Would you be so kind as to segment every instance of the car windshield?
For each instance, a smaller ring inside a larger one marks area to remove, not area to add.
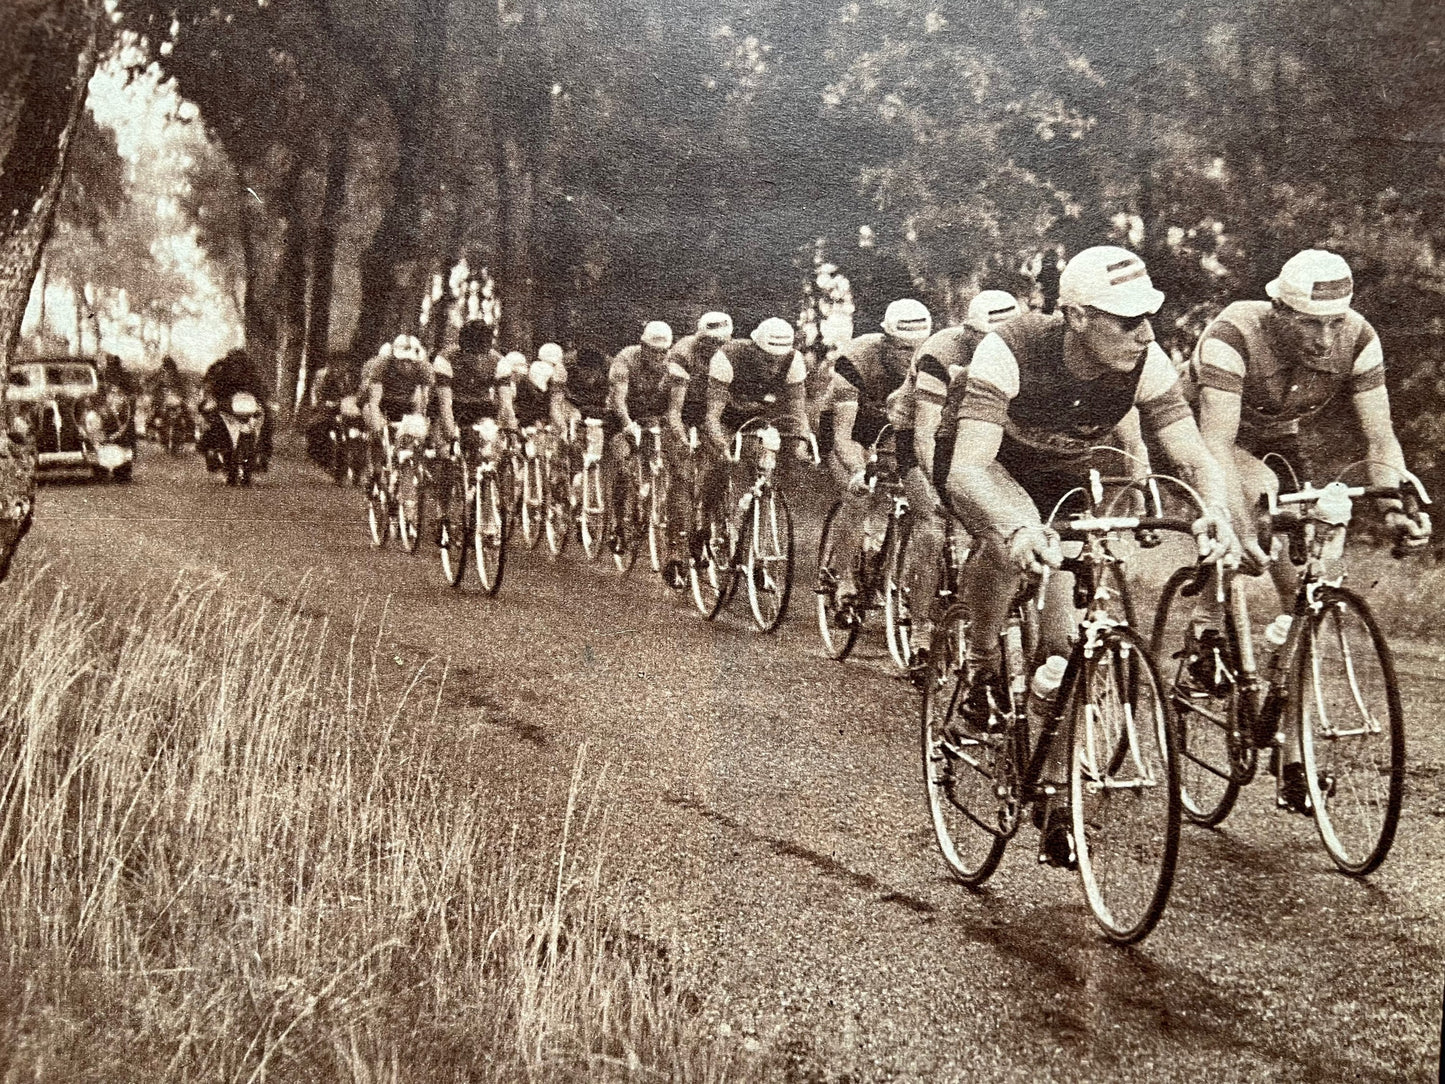
[[[96,381],[93,370],[88,366],[81,364],[55,364],[45,366],[46,383],[55,388],[63,387],[90,390],[95,387]]]

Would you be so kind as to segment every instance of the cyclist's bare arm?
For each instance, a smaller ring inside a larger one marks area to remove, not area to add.
[[[787,414],[795,424],[795,431],[801,436],[808,437],[812,432],[807,413],[806,391],[804,382],[800,381],[786,386],[784,396]]]
[[[448,385],[441,385],[436,390],[438,413],[443,436],[448,440],[454,440],[458,434],[458,427],[456,423],[454,413],[452,388]]]
[[[1121,422],[1115,427],[1112,438],[1126,454],[1126,468],[1133,478],[1142,478],[1148,475],[1150,471],[1148,452],[1143,439],[1138,407],[1131,409]]]
[[[374,433],[379,433],[385,428],[385,418],[381,410],[381,405],[383,390],[380,381],[375,381],[368,388],[364,412],[365,418],[369,429]]]
[[[1235,446],[1241,417],[1242,399],[1239,394],[1207,386],[1200,387],[1199,402],[1199,429],[1203,443],[1222,473],[1227,505],[1233,525],[1244,549],[1256,563],[1267,563],[1268,559],[1261,549],[1257,536],[1253,502],[1245,491],[1235,455]]]
[[[942,404],[926,399],[919,393],[916,398],[913,422],[916,457],[925,477],[931,480],[933,475],[933,465],[936,436],[941,420]]]
[[[834,417],[834,439],[833,454],[848,474],[853,475],[864,470],[866,463],[866,452],[853,436],[859,405],[855,394],[845,394],[840,398],[836,386],[843,378],[834,375],[835,390],[833,411]],[[848,385],[848,393],[853,389]]]
[[[1020,527],[1040,526],[1041,522],[1038,511],[1021,487],[995,463],[1003,438],[1003,427],[993,422],[963,418],[959,423],[947,480],[948,495],[964,516],[965,524],[973,528],[989,527],[1006,539]]]
[[[722,416],[730,397],[730,385],[710,375],[709,380],[705,421],[705,432],[714,449],[720,452],[726,449],[729,440],[722,427]]]
[[[669,389],[669,400],[666,413],[666,423],[670,430],[681,440],[686,440],[686,427],[683,421],[682,413],[685,401],[687,386],[686,382],[678,382]]]
[[[623,430],[630,430],[632,422],[627,405],[627,398],[629,387],[629,381],[625,376],[621,378],[614,376],[609,379],[608,398],[608,409],[618,418]]]
[[[560,433],[566,433],[569,417],[568,403],[565,394],[565,385],[560,385],[552,388],[549,394],[549,418],[554,428]]]
[[[501,427],[507,429],[514,429],[518,426],[514,406],[515,401],[516,387],[513,380],[507,379],[495,384],[495,390],[498,409],[498,422]]]
[[[1365,453],[1370,480],[1375,485],[1397,485],[1403,483],[1407,469],[1403,452],[1393,426],[1387,388],[1382,386],[1353,395],[1353,404],[1366,444]],[[1411,516],[1406,514],[1402,503],[1395,501],[1381,502],[1381,508],[1385,511],[1388,525],[1401,532],[1408,538],[1419,540],[1421,545],[1431,532],[1430,517],[1421,510]]]
[[[1192,415],[1187,415],[1159,429],[1157,437],[1165,453],[1183,476],[1199,493],[1203,499],[1205,515],[1196,525],[1196,537],[1200,543],[1200,556],[1211,560],[1227,556],[1237,564],[1239,553],[1239,542],[1231,522],[1229,492],[1224,469],[1207,447]]]

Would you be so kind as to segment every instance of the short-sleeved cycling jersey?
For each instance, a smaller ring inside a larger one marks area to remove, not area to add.
[[[451,388],[453,418],[458,426],[469,426],[483,417],[495,417],[497,412],[494,389],[501,357],[494,349],[480,355],[461,352],[458,347],[452,347],[440,354],[433,364],[434,381],[437,387]]]
[[[609,368],[609,384],[627,383],[626,407],[633,421],[663,417],[666,413],[674,389],[690,383],[690,374],[686,368],[664,356],[659,359],[659,364],[649,364],[640,345],[633,344],[618,352]]]
[[[547,391],[542,391],[526,376],[517,377],[514,404],[514,409],[518,426],[523,427],[546,424],[551,418],[551,403],[554,392],[565,393],[568,376],[565,366],[559,362],[551,365],[540,361],[533,364],[550,367]]]
[[[732,340],[714,353],[709,363],[709,379],[728,386],[728,400],[724,412],[725,425],[734,427],[752,416],[773,414],[790,386],[803,384],[808,374],[802,354],[795,350],[781,357],[767,353],[750,340]]]
[[[667,353],[669,363],[677,366],[687,374],[688,378],[682,412],[683,421],[686,426],[701,427],[705,417],[709,366],[712,356],[719,348],[716,339],[702,337],[694,333],[678,339]]]
[[[1331,353],[1323,357],[1282,357],[1267,324],[1273,305],[1265,301],[1233,302],[1204,330],[1190,362],[1195,379],[1200,385],[1241,396],[1241,431],[1261,438],[1297,433],[1299,421],[1323,411],[1343,390],[1355,395],[1385,385],[1384,355],[1375,329],[1355,310],[1346,311],[1344,326]]]
[[[902,433],[914,429],[918,401],[925,401],[941,406],[940,422],[934,437],[934,461],[942,459],[945,465],[951,461],[957,429],[958,413],[967,385],[966,373],[975,349],[986,333],[966,325],[940,330],[920,345],[913,358],[908,376],[890,402],[890,415],[896,428]],[[907,441],[900,441],[900,449],[905,447]]]
[[[853,439],[860,444],[871,444],[888,420],[887,406],[889,397],[899,389],[908,375],[911,350],[895,348],[883,333],[870,333],[853,339],[842,348],[834,363],[834,373],[831,383],[833,404],[853,401],[859,406],[853,429]]]
[[[1072,475],[1085,460],[1090,448],[1122,421],[1132,408],[1138,406],[1142,424],[1155,433],[1191,414],[1172,363],[1157,343],[1150,343],[1142,363],[1127,372],[1108,371],[1088,381],[1071,373],[1064,363],[1065,321],[1063,315],[1025,314],[984,338],[974,352],[957,418],[998,424],[1005,430],[997,460],[1027,489],[1031,488],[1021,473]],[[935,455],[935,481],[947,474],[948,462]]]
[[[431,364],[422,359],[390,357],[384,358],[378,356],[370,360],[363,369],[362,380],[364,389],[379,383],[382,389],[381,410],[388,420],[396,421],[413,409],[413,394],[418,386],[432,387],[435,378]]]

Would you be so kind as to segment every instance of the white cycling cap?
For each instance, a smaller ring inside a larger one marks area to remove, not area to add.
[[[564,359],[564,353],[562,347],[555,343],[549,342],[542,345],[538,352],[538,361],[551,366],[561,364]]]
[[[1326,250],[1310,249],[1296,254],[1285,263],[1278,277],[1266,285],[1266,292],[1270,298],[1278,300],[1296,311],[1310,315],[1339,315],[1349,310],[1353,292],[1353,280],[1350,267],[1342,257]]]
[[[538,391],[546,392],[553,375],[553,365],[540,359],[532,363],[528,370],[527,375],[529,381]]]
[[[976,295],[969,303],[964,322],[968,326],[982,332],[988,332],[1001,325],[1020,313],[1020,309],[1017,299],[1013,294],[1000,290],[985,290]]]
[[[932,318],[927,308],[919,301],[909,298],[894,300],[888,305],[881,325],[885,333],[891,337],[910,343],[917,344],[928,338],[932,330]]]
[[[756,327],[751,336],[753,342],[765,352],[777,356],[790,355],[794,349],[794,329],[787,320],[777,317],[764,320]]]
[[[1061,274],[1059,286],[1059,302],[1094,308],[1115,315],[1127,318],[1156,313],[1164,301],[1164,294],[1153,287],[1143,260],[1134,253],[1117,246],[1097,246],[1083,250],[1068,261]]]
[[[524,354],[519,351],[509,351],[502,359],[501,367],[503,371],[501,375],[505,377],[520,377],[528,374],[529,366]]]
[[[666,322],[655,320],[647,323],[643,330],[641,337],[641,344],[659,350],[666,350],[670,348],[673,342],[673,333],[671,328]]]
[[[716,311],[706,313],[698,319],[697,334],[707,337],[724,340],[732,338],[734,328],[732,319],[727,313]]]

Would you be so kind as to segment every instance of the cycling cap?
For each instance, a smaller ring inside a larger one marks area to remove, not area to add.
[[[1164,300],[1163,293],[1154,288],[1142,259],[1128,250],[1114,246],[1097,246],[1083,250],[1068,261],[1061,274],[1059,286],[1059,302],[1094,308],[1118,316],[1130,318],[1157,312]]]
[[[1001,290],[987,290],[981,292],[970,301],[965,318],[966,325],[982,332],[990,331],[1018,315],[1020,311],[1016,296]]]
[[[751,337],[754,343],[765,352],[777,356],[790,355],[794,349],[794,330],[789,322],[781,318],[774,317],[763,320],[753,332]]]
[[[1285,263],[1278,277],[1266,285],[1266,292],[1270,298],[1278,300],[1296,311],[1310,315],[1336,315],[1345,313],[1350,307],[1353,290],[1352,273],[1346,261],[1337,254],[1323,250],[1309,249],[1296,254]]]
[[[671,347],[673,340],[673,333],[671,327],[663,321],[654,320],[647,323],[642,332],[641,341],[643,345],[660,350],[666,350]]]
[[[544,344],[538,351],[538,361],[551,366],[561,364],[564,359],[564,353],[562,347],[558,344],[549,342]]]
[[[405,357],[408,351],[408,336],[404,334],[398,334],[392,342],[392,351],[396,356]]]
[[[383,359],[387,359],[393,356],[394,348],[392,342],[386,342],[381,345],[378,352],[378,356]]]
[[[920,343],[930,335],[932,330],[932,320],[929,311],[922,303],[910,298],[894,300],[888,305],[881,325],[885,333],[891,337],[915,344]]]
[[[503,358],[499,376],[505,378],[525,376],[529,369],[528,363],[524,355],[519,351],[510,351]]]
[[[533,362],[527,372],[527,377],[530,383],[539,391],[546,392],[553,375],[553,365],[540,359]]]
[[[731,317],[726,313],[718,311],[705,313],[698,321],[697,334],[713,339],[726,340],[731,338],[734,330]]]

